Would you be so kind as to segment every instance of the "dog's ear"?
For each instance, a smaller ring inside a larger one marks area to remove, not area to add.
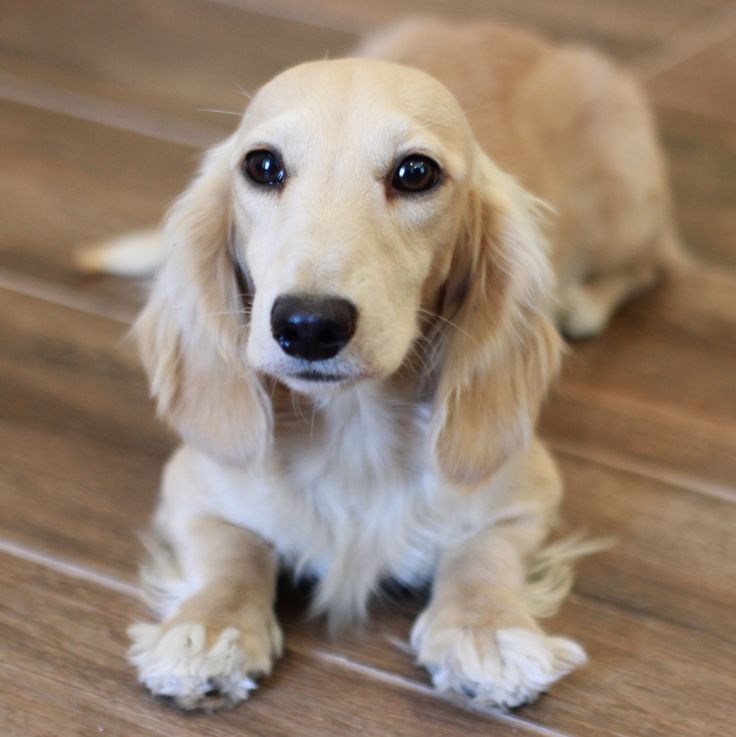
[[[470,486],[489,478],[514,452],[531,440],[542,399],[559,365],[561,342],[549,316],[548,304],[553,288],[553,277],[546,253],[546,245],[538,226],[538,203],[510,177],[504,174],[478,149],[476,170],[468,195],[466,218],[454,252],[442,308],[444,321],[439,381],[436,392],[432,432],[433,449],[439,470],[449,481]]]
[[[156,398],[159,414],[189,442],[228,462],[243,463],[263,453],[271,437],[271,413],[268,399],[259,380],[245,362],[248,323],[237,257],[232,247],[232,203],[230,161],[233,142],[229,139],[207,152],[200,171],[188,189],[173,206],[166,219],[163,231],[167,255],[148,302],[134,327],[143,363],[149,377],[152,395]]]

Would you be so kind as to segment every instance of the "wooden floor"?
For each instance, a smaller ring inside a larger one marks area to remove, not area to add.
[[[9,737],[88,735],[392,735],[704,736],[736,734],[736,0],[452,0],[2,0],[0,15],[0,734]],[[435,9],[461,18],[496,18],[532,24],[558,38],[589,40],[613,53],[641,77],[655,102],[671,165],[681,227],[704,266],[627,306],[604,338],[575,349],[543,418],[542,431],[556,452],[568,486],[565,513],[568,524],[618,538],[619,545],[582,563],[574,594],[549,627],[583,641],[592,661],[535,704],[508,715],[472,712],[435,695],[403,649],[416,600],[385,604],[367,630],[330,641],[319,623],[304,623],[292,596],[283,605],[288,649],[274,676],[242,707],[216,716],[184,716],[144,694],[125,660],[127,623],[143,614],[135,590],[136,536],[152,508],[160,469],[174,442],[157,424],[132,352],[122,339],[143,294],[140,285],[110,279],[86,280],[74,273],[69,256],[79,243],[154,222],[190,176],[200,149],[234,127],[234,117],[208,110],[240,111],[243,95],[289,64],[348,51],[360,33],[405,14]]]

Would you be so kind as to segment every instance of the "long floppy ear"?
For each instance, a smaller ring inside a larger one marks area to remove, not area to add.
[[[188,189],[173,206],[165,221],[163,235],[168,253],[149,300],[134,328],[143,362],[160,415],[181,434],[185,440],[228,462],[242,464],[262,454],[270,441],[272,420],[268,399],[260,382],[246,363],[245,345],[248,334],[248,324],[237,257],[232,247],[232,205],[230,159],[234,139],[229,139],[207,152],[200,171]]]
[[[442,475],[458,484],[474,485],[490,477],[514,452],[530,442],[542,399],[559,365],[561,342],[549,316],[548,303],[552,295],[553,277],[546,253],[546,245],[537,224],[538,203],[517,182],[501,171],[478,149],[478,166],[469,193],[465,224],[455,248],[443,306],[444,325],[440,375],[435,398],[432,439],[436,462]]]

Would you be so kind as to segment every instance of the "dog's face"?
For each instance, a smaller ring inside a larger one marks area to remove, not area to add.
[[[474,143],[456,102],[440,84],[417,71],[379,62],[343,61],[305,65],[286,72],[262,89],[251,103],[236,138],[231,158],[237,257],[248,274],[254,292],[247,355],[250,365],[303,393],[325,392],[368,377],[386,378],[400,367],[436,301],[437,292],[445,279],[461,217]]]
[[[384,62],[349,60],[308,64],[286,72],[262,89],[251,103],[237,132],[208,153],[198,176],[169,213],[163,233],[171,251],[137,327],[142,355],[160,411],[187,440],[228,461],[243,464],[263,455],[273,438],[271,397],[262,380],[265,374],[299,393],[324,396],[367,379],[381,382],[410,361],[413,346],[427,319],[433,321],[431,362],[418,358],[434,396],[428,448],[443,476],[468,485],[486,478],[530,437],[539,405],[557,365],[559,344],[546,312],[552,277],[535,221],[533,200],[480,150],[455,99],[439,82],[418,71]]]

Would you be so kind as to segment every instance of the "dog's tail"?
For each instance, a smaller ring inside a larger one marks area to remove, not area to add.
[[[597,538],[592,539],[578,533],[547,544],[538,551],[532,561],[524,589],[524,595],[531,612],[535,617],[544,618],[554,615],[572,587],[574,576],[574,565],[579,559],[595,553],[607,550],[614,545],[614,540]]]
[[[76,265],[80,271],[91,274],[109,274],[130,277],[147,277],[152,275],[163,262],[165,255],[165,246],[159,229],[148,229],[129,233],[80,249],[76,256]]]

